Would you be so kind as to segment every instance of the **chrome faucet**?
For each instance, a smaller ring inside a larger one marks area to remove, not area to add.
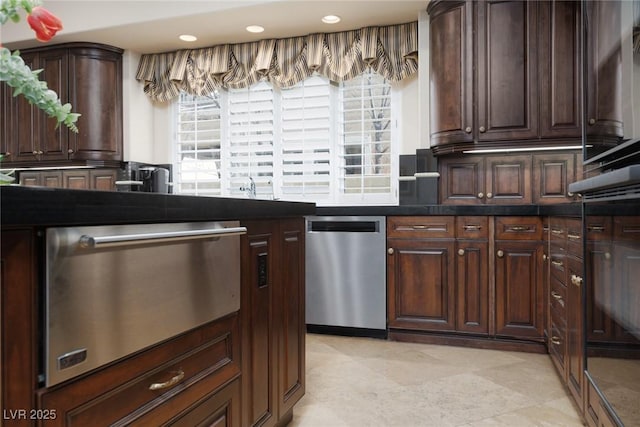
[[[254,180],[250,175],[249,177],[249,186],[247,187],[240,187],[240,191],[245,191],[250,199],[255,199],[256,197],[256,185]]]

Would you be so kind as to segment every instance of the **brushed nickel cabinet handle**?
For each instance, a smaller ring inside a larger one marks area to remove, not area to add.
[[[589,231],[598,232],[602,232],[606,229],[605,228],[604,226],[597,226],[593,225],[595,226],[587,226],[587,230]]]
[[[559,261],[552,260],[551,263],[555,266],[559,267],[563,267],[563,262]]]
[[[464,249],[459,249],[458,251],[458,255],[463,256],[465,253]]]
[[[465,132],[468,134],[470,134],[472,132],[472,128],[468,126],[465,128]]]
[[[498,250],[497,252],[497,256],[500,258],[502,258],[504,256],[504,252],[502,250]]]
[[[581,238],[581,236],[577,234],[568,234],[567,236],[568,238],[573,240],[577,240]]]
[[[561,300],[562,298],[562,296],[555,291],[551,291],[551,293],[552,297],[558,300]]]
[[[149,390],[158,390],[170,388],[178,383],[183,380],[185,375],[184,371],[180,370],[172,373],[177,374],[167,381],[162,383],[153,383],[149,386]]]
[[[392,248],[388,248],[387,252],[388,252],[389,255],[393,255],[394,253],[394,249]]]
[[[529,226],[512,226],[507,228],[507,231],[514,231],[516,232],[527,231],[531,230]]]
[[[551,233],[555,235],[563,235],[565,231],[556,229],[551,229]]]
[[[552,343],[556,345],[560,345],[561,343],[561,342],[560,338],[556,336],[552,336],[550,339]]]
[[[464,225],[463,227],[465,231],[479,231],[483,228],[479,225]]]

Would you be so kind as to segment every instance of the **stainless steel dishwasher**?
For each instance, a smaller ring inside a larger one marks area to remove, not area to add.
[[[306,316],[307,330],[311,332],[324,332],[352,335],[386,337],[386,225],[384,216],[311,216],[306,218]]]

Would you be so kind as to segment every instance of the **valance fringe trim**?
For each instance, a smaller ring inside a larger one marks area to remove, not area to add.
[[[370,67],[390,81],[397,82],[415,73],[418,68],[418,22],[397,25],[376,27],[367,27],[357,30],[334,33],[318,33],[305,36],[282,39],[268,39],[250,43],[218,45],[212,47],[142,55],[135,78],[144,84],[144,91],[153,101],[166,102],[175,98],[183,91],[195,95],[206,96],[221,88],[246,88],[260,81],[268,81],[279,87],[291,87],[317,72],[333,81],[340,82],[354,78]]]

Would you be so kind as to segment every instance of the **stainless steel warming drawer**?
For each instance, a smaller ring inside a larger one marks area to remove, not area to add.
[[[46,386],[54,385],[238,310],[240,305],[240,235],[247,231],[236,222],[188,223],[49,228],[46,235],[45,358]]]

